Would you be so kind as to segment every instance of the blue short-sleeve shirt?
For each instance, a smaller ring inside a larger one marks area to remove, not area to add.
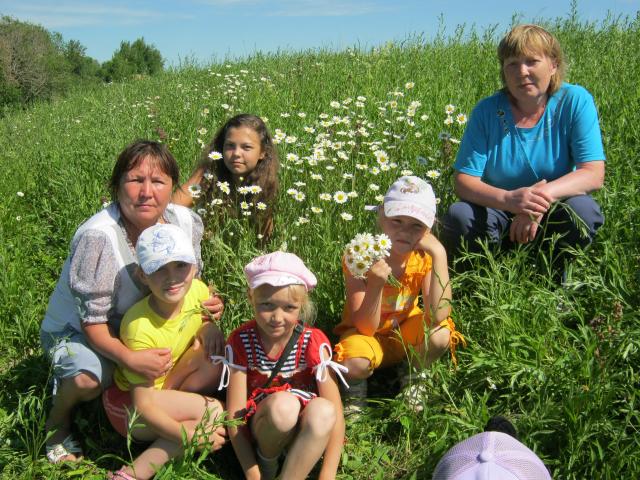
[[[485,183],[507,190],[530,186],[541,180],[552,181],[572,171],[578,163],[605,160],[597,112],[592,96],[581,86],[564,83],[559,90],[550,97],[543,115],[533,128],[519,128],[515,126],[507,94],[501,91],[480,101],[473,110],[459,149],[454,167],[459,172],[482,178]]]

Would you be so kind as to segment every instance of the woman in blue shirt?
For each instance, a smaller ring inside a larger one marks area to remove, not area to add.
[[[553,35],[536,25],[521,25],[512,29],[500,42],[498,52],[504,89],[480,101],[473,111],[456,159],[455,190],[461,201],[453,204],[443,219],[443,241],[452,257],[459,250],[464,239],[471,250],[478,247],[475,239],[486,238],[494,244],[528,243],[543,235],[548,239],[555,233],[561,235],[561,245],[585,246],[590,243],[604,220],[599,207],[589,193],[602,187],[604,178],[604,153],[596,108],[592,97],[584,88],[563,82],[565,63],[559,43]],[[562,272],[564,257],[556,262],[557,270]]]

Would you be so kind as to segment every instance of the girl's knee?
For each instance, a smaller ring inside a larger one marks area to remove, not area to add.
[[[301,424],[302,429],[307,429],[317,436],[325,436],[333,430],[337,419],[337,414],[336,409],[333,403],[327,399],[318,397],[307,404]]]
[[[342,363],[348,370],[346,377],[353,380],[363,380],[368,378],[373,372],[370,359],[359,357],[357,358],[353,358],[345,359]]]
[[[437,330],[430,335],[429,340],[429,350],[437,352],[441,354],[449,348],[451,333],[449,329],[444,327]]]
[[[282,432],[288,431],[294,428],[297,423],[300,410],[300,404],[298,399],[293,395],[287,392],[278,392],[271,395],[268,404],[264,406],[266,409],[265,413],[273,427]]]

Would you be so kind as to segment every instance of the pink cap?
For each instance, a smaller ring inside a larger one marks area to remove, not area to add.
[[[475,435],[457,444],[446,453],[439,462],[433,474],[432,480],[551,480],[551,476],[543,463],[535,453],[512,436],[501,432],[490,431]]]
[[[306,267],[301,259],[294,254],[280,251],[276,251],[256,258],[243,268],[250,288],[254,289],[263,284],[268,284],[273,286],[304,285],[307,291],[313,289],[317,285],[317,280],[314,274]]]
[[[384,208],[384,212],[387,217],[402,216],[408,216],[417,219],[431,229],[435,220],[436,210],[436,197],[430,184],[419,177],[413,176],[403,176],[394,182],[386,193],[383,203]]]

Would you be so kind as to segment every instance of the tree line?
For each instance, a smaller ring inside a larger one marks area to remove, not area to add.
[[[131,43],[123,41],[113,55],[111,59],[101,64],[96,60],[86,55],[86,48],[77,40],[65,41],[59,33],[50,32],[41,26],[19,20],[3,15],[0,19],[0,113],[9,109],[28,105],[34,101],[50,99],[65,93],[76,85],[125,80],[136,75],[153,75],[163,70],[164,61],[159,51],[154,46],[146,44],[143,38],[138,39]]]

